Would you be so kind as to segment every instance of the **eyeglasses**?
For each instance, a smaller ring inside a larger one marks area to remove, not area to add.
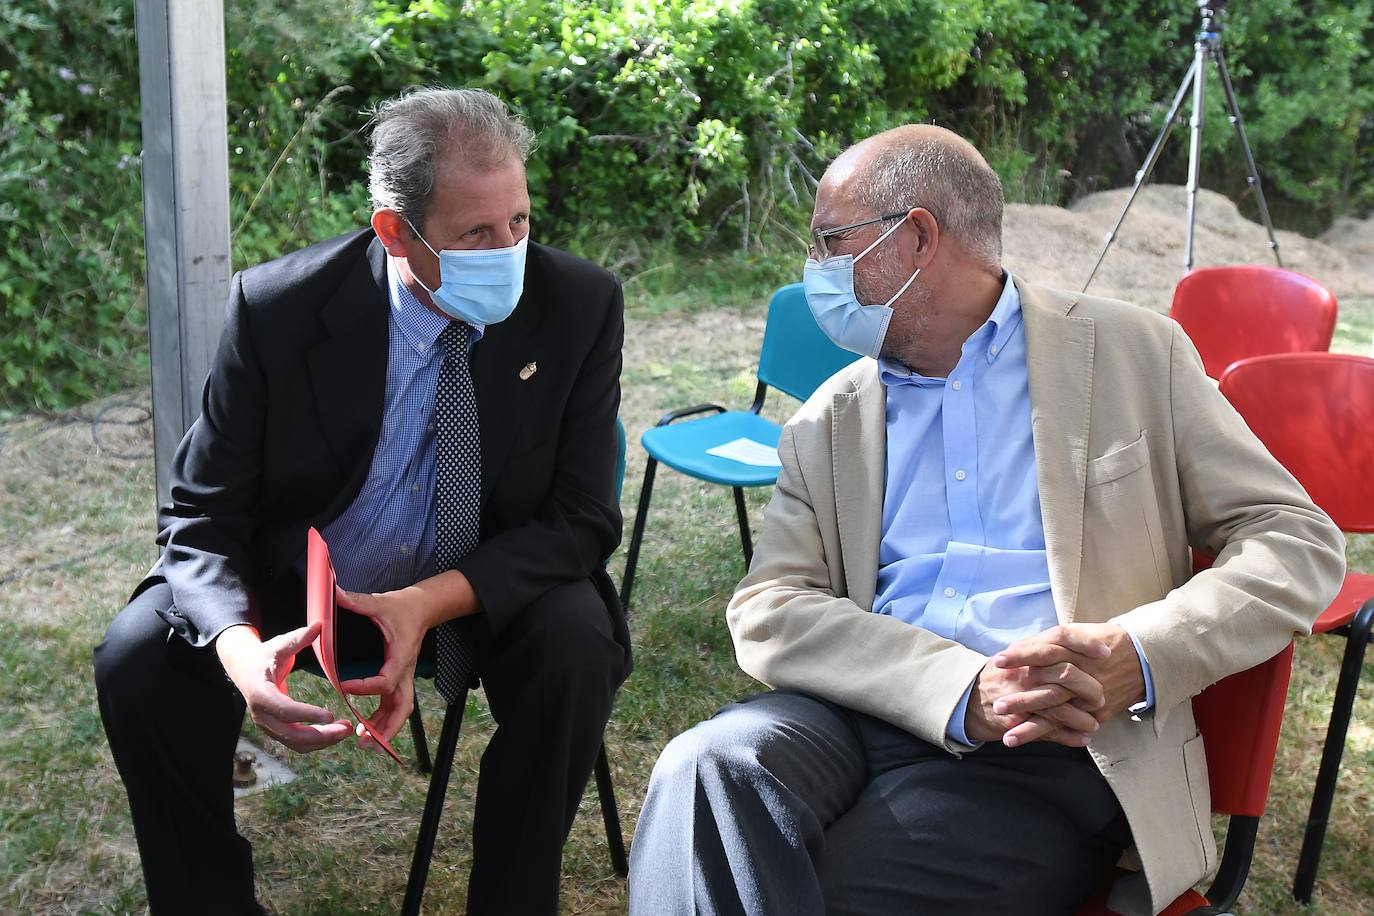
[[[826,239],[851,230],[878,223],[904,218],[908,215],[909,211],[882,216],[834,228],[828,229],[817,228],[811,231],[813,249],[817,260],[824,260],[830,256],[829,248]]]

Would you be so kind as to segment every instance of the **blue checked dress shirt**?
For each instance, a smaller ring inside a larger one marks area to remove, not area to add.
[[[1033,445],[1025,339],[1019,294],[1009,273],[991,317],[965,341],[959,361],[946,379],[919,376],[893,360],[880,360],[881,379],[886,388],[886,476],[875,612],[890,615],[991,656],[1015,641],[1053,627],[1058,621],[1050,584]],[[971,747],[963,726],[972,683],[947,726],[949,738]],[[1137,642],[1148,691],[1144,702],[1131,709],[1134,714],[1154,705],[1149,666]]]
[[[401,281],[388,257],[390,313],[385,401],[381,430],[366,481],[351,505],[321,532],[329,546],[340,588],[357,592],[380,592],[403,588],[434,574],[435,460],[435,389],[444,353],[436,341],[449,322],[420,303]],[[474,325],[471,338],[474,345],[485,329]]]

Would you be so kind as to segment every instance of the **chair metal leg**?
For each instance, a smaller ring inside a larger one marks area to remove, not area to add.
[[[650,456],[647,462],[625,568],[621,590],[620,599],[623,609],[628,612],[636,567],[641,546],[649,507],[656,469],[658,461]]]
[[[743,491],[742,487],[734,487],[733,490],[740,531],[742,546],[746,569],[752,563],[753,549]]]
[[[413,858],[402,909],[403,916],[418,916],[438,828],[439,821],[455,755],[457,742],[466,704],[467,691],[461,697],[447,707]]]
[[[1346,645],[1319,769],[1292,892],[1294,899],[1302,903],[1310,903],[1329,817],[1365,651],[1370,640],[1371,626],[1374,622],[1374,599],[1363,605],[1346,629]]]
[[[1204,895],[1217,913],[1229,911],[1238,898],[1245,884],[1252,861],[1260,817],[1256,816],[1233,815],[1229,820],[1222,858],[1213,882]],[[1189,914],[1201,914],[1206,910],[1196,909]]]
[[[614,792],[605,744],[603,740],[595,765],[595,774],[599,799],[604,821],[613,869],[621,878],[628,877],[628,865],[617,805]]]
[[[415,751],[418,771],[424,775],[429,775],[432,771],[432,763],[420,708],[419,700],[417,691],[409,720],[410,728]]]

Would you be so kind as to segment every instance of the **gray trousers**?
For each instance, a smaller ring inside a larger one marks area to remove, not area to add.
[[[993,743],[958,758],[888,723],[797,692],[774,691],[731,704],[668,744],[655,767],[632,846],[630,882],[630,914],[747,914],[753,916],[832,914],[1067,914],[1110,879],[1114,865],[1132,839],[1120,806],[1086,751],[1039,742],[1012,750]]]

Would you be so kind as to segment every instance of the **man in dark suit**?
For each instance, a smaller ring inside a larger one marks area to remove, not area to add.
[[[456,637],[479,648],[477,668],[498,727],[481,765],[474,824],[469,913],[552,913],[556,910],[562,847],[597,753],[615,690],[629,671],[629,635],[603,562],[618,542],[621,520],[612,489],[624,315],[621,290],[613,275],[562,252],[530,242],[524,163],[533,138],[494,96],[474,90],[423,90],[383,104],[376,115],[370,160],[373,226],[241,272],[232,282],[226,322],[199,417],[177,450],[169,504],[159,514],[161,557],[95,651],[96,682],[107,735],[129,797],[152,913],[256,913],[251,848],[235,829],[229,767],[245,707],[259,728],[296,751],[318,750],[349,738],[350,723],[287,695],[286,674],[318,629],[304,627],[302,575],[307,528],[318,526],[333,549],[343,605],[359,613],[341,636],[340,654],[385,655],[379,676],[345,685],[381,700],[370,722],[387,740],[401,728],[412,707],[416,658],[437,650],[441,693]]]

